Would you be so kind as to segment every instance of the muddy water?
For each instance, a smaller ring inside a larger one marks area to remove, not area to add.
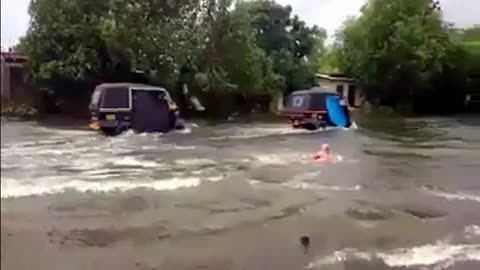
[[[199,126],[192,123],[186,131],[173,134],[127,134],[112,138],[99,136],[87,131],[47,127],[31,122],[21,122],[3,119],[1,125],[2,269],[480,269],[480,118],[475,117],[418,119],[358,119],[358,129],[311,132],[294,130],[282,124],[225,124],[214,126]],[[313,162],[310,155],[324,143],[329,143],[335,155],[333,162],[325,164]],[[302,245],[300,237],[310,240],[308,245]]]

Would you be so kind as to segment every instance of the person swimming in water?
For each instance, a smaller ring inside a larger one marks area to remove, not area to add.
[[[332,156],[329,144],[323,144],[321,147],[320,151],[314,154],[313,159],[314,157],[314,160],[322,162],[331,160]]]

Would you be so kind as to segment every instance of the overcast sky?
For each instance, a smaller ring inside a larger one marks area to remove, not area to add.
[[[357,15],[365,0],[276,0],[282,4],[288,4],[292,6],[295,14],[299,15],[309,24],[315,24],[326,29],[329,35],[334,34],[335,30],[339,28],[347,17],[351,15]],[[4,48],[15,44],[20,36],[24,35],[28,27],[29,19],[27,11],[30,0],[0,0],[1,4],[1,44]],[[440,0],[444,13],[445,20],[455,23],[459,27],[470,26],[476,24],[480,24],[480,0]]]

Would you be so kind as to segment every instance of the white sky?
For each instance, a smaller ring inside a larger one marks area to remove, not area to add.
[[[345,19],[350,15],[357,15],[365,0],[276,0],[282,4],[288,4],[292,6],[294,14],[298,14],[304,20],[311,25],[315,24],[326,29],[329,35],[333,35],[336,29],[340,27]],[[24,35],[28,27],[29,19],[27,10],[30,0],[0,0],[1,4],[1,45],[5,48],[15,44],[22,35]],[[470,26],[476,24],[480,24],[480,0],[440,0],[446,21],[455,23],[458,27]]]

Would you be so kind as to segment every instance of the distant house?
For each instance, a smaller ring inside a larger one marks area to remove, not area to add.
[[[1,52],[0,64],[1,70],[0,69],[1,80],[0,84],[1,94],[1,99],[9,101],[10,100],[24,100],[29,98],[28,88],[27,83],[25,79],[25,70],[27,59],[27,57],[16,53],[10,52]]]
[[[316,84],[321,87],[330,91],[333,93],[337,93],[345,98],[351,107],[359,107],[362,103],[364,98],[360,90],[353,79],[347,77],[343,74],[333,73],[328,74],[324,73],[316,73]]]

